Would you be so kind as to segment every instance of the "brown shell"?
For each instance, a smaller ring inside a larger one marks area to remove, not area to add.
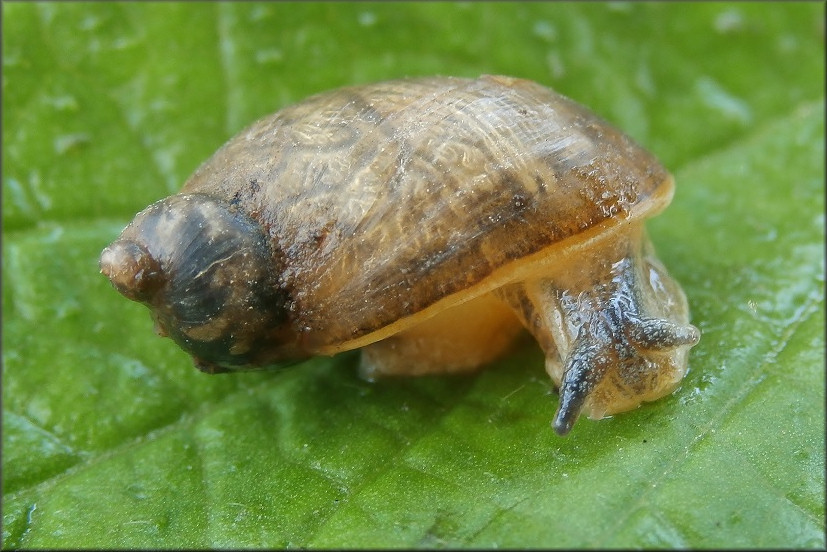
[[[672,178],[653,156],[582,106],[531,81],[496,76],[473,79],[442,77],[391,81],[322,93],[260,120],[225,144],[186,183],[181,193],[202,192],[225,199],[260,220],[284,256],[286,269],[281,282],[290,296],[290,314],[307,350],[334,352],[369,341],[363,338],[392,324],[402,330],[408,318],[451,296],[465,300],[489,291],[492,273],[500,283],[514,262],[599,232],[623,220],[648,216],[667,206],[672,194]]]

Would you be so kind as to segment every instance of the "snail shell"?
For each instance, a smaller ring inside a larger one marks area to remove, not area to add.
[[[561,400],[552,426],[565,435],[582,411],[597,419],[673,392],[685,374],[688,350],[700,339],[698,330],[690,325],[685,295],[655,256],[642,221],[666,208],[673,194],[673,179],[654,157],[582,106],[533,82],[501,76],[483,76],[478,79],[438,77],[391,81],[324,92],[262,119],[232,138],[193,174],[180,192],[144,209],[101,256],[101,270],[122,294],[150,306],[160,334],[170,336],[207,372],[246,370],[363,347],[362,370],[366,376],[466,371],[503,355],[523,326],[536,338],[546,355],[546,370],[560,390]]]

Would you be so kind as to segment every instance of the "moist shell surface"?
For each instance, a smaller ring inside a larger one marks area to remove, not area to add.
[[[285,262],[281,282],[289,295],[292,317],[306,347],[316,349],[360,338],[458,293],[466,292],[516,261],[574,239],[610,219],[646,216],[663,209],[671,196],[671,178],[654,157],[586,109],[541,85],[505,77],[486,76],[476,79],[442,77],[401,80],[341,89],[317,95],[258,121],[225,144],[187,182],[182,193],[201,192],[223,198],[261,222]]]

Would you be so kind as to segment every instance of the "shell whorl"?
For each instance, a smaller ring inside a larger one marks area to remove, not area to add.
[[[288,294],[280,284],[281,265],[279,252],[274,250],[261,224],[234,205],[204,194],[180,194],[157,202],[138,214],[117,240],[103,251],[100,260],[101,271],[109,278],[116,289],[128,298],[147,304],[152,309],[158,332],[170,337],[196,358],[200,369],[213,372],[237,366],[243,367],[292,360],[306,356],[299,348],[288,324]]]
[[[523,80],[486,76],[479,79],[427,78],[393,81],[342,89],[317,95],[256,122],[215,153],[185,185],[184,192],[206,192],[243,203],[266,224],[274,241],[285,245],[286,279],[309,342],[318,348],[358,338],[424,309],[448,296],[469,290],[503,267],[614,219],[647,216],[663,208],[671,196],[671,178],[652,155],[584,108],[545,87]]]

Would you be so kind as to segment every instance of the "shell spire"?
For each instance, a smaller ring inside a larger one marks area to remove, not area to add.
[[[163,285],[164,278],[159,261],[151,255],[148,250],[132,240],[121,239],[115,241],[102,251],[99,264],[101,273],[105,275],[117,290],[126,297],[134,301],[145,302],[149,300],[154,292]]]

